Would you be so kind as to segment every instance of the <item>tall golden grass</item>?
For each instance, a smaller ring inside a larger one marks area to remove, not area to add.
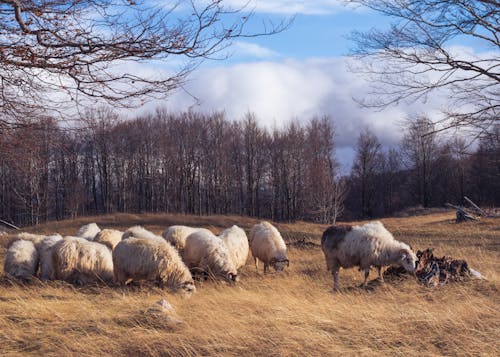
[[[500,320],[499,275],[500,221],[492,219],[458,225],[453,222],[453,213],[417,217],[383,219],[384,223],[396,238],[409,243],[416,249],[433,247],[436,255],[449,255],[467,260],[471,266],[487,277],[488,281],[469,281],[433,288],[422,287],[412,279],[390,280],[383,284],[372,283],[369,289],[360,288],[362,274],[354,268],[340,272],[341,292],[333,294],[331,275],[326,272],[324,258],[319,246],[319,239],[326,226],[307,223],[277,224],[289,246],[290,267],[285,273],[257,274],[250,259],[242,270],[240,283],[233,287],[219,282],[200,282],[197,293],[190,298],[170,294],[156,287],[147,286],[117,287],[96,286],[77,288],[61,282],[19,284],[3,279],[0,285],[0,355],[151,355],[155,356],[210,355],[300,356],[307,355],[426,355],[500,355]],[[53,223],[28,229],[48,233],[74,234],[81,224],[95,221],[102,227],[123,229],[134,224],[141,224],[157,233],[172,224],[202,225],[217,232],[235,223],[248,230],[258,220],[231,216],[200,217],[177,215],[140,215],[120,214]],[[182,320],[182,324],[170,324],[163,316],[146,314],[146,310],[161,298],[167,299],[176,309],[176,317]],[[0,262],[3,266],[8,236],[1,238]],[[302,239],[316,244],[295,244]]]

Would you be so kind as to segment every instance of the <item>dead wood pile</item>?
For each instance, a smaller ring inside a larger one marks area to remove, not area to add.
[[[471,276],[471,272],[467,263],[465,260],[454,259],[449,256],[445,256],[438,258],[433,255],[432,249],[429,248],[423,251],[417,251],[418,260],[416,266],[415,274],[420,282],[428,286],[437,286],[446,284],[450,282],[463,281]],[[405,274],[405,270],[401,267],[389,267],[384,275],[389,276],[397,276]]]

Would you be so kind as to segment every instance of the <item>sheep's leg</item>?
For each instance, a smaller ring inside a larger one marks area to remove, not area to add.
[[[268,271],[268,267],[269,267],[267,263],[264,263],[264,273],[267,273]]]
[[[334,291],[338,291],[339,289],[339,269],[337,268],[333,268],[335,269],[332,269],[333,280],[334,284]]]
[[[370,270],[370,268],[366,268],[364,271],[364,278],[363,287],[367,288],[367,282]]]
[[[378,275],[380,282],[382,282],[383,284],[384,280],[382,272],[382,267],[377,267]]]
[[[258,260],[255,256],[254,259],[254,261],[256,269],[257,274],[258,272]]]

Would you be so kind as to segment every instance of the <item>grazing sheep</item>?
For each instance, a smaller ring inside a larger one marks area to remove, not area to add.
[[[101,230],[96,223],[89,223],[91,224],[84,225],[80,228],[76,234],[76,236],[84,238],[90,241],[92,241],[96,235],[96,234],[100,232]]]
[[[231,282],[237,281],[237,270],[228,250],[224,242],[212,233],[204,231],[197,231],[187,236],[184,249],[182,253],[182,257],[187,266],[195,271],[202,271],[216,276],[220,276]]]
[[[322,236],[321,241],[322,249],[324,253],[327,265],[327,269],[332,271],[334,282],[334,289],[338,289],[339,285],[338,276],[340,267],[347,268],[359,266],[360,270],[364,270],[364,281],[363,285],[366,286],[371,265],[377,268],[380,280],[383,281],[382,271],[382,267],[393,264],[399,264],[412,274],[415,269],[416,256],[408,245],[402,242],[395,240],[391,233],[378,221],[374,221],[360,226],[338,225],[332,226],[325,230]]]
[[[244,230],[234,224],[233,226],[227,229],[220,233],[218,237],[225,243],[229,251],[235,265],[236,269],[239,269],[246,264],[249,252],[249,246],[248,239]]]
[[[150,239],[144,238],[135,238],[131,237],[122,241],[116,245],[113,254],[114,273],[116,282],[125,285],[129,279],[138,280],[143,279],[157,281],[160,286],[165,286],[174,291],[181,289],[189,293],[194,292],[195,288],[193,279],[189,270],[183,262],[177,251],[170,244],[163,240]]]
[[[9,247],[16,241],[20,240],[24,240],[34,242],[35,246],[41,242],[45,237],[45,235],[35,234],[30,233],[26,232],[22,232],[17,234],[9,241],[8,246]]]
[[[4,266],[4,271],[7,276],[19,279],[29,279],[36,274],[38,268],[39,256],[34,244],[32,241],[20,239],[13,242],[7,250]]]
[[[278,230],[270,223],[265,221],[253,226],[251,230],[249,239],[250,247],[255,264],[256,269],[258,272],[258,260],[261,260],[264,264],[264,274],[268,271],[270,265],[273,266],[276,271],[284,271],[285,266],[289,266],[289,260],[286,253],[286,245]]]
[[[58,233],[54,235],[46,236],[36,247],[39,254],[40,264],[39,278],[43,281],[49,280],[54,278],[54,274],[52,260],[52,250],[54,245],[59,241],[63,239]]]
[[[94,239],[94,242],[99,243],[106,245],[109,249],[113,250],[115,247],[122,239],[123,232],[117,230],[111,229],[104,229],[97,233],[97,234]]]
[[[157,235],[146,229],[141,226],[133,226],[128,229],[124,232],[122,236],[122,241],[131,237],[136,238],[143,238],[164,241],[162,237]]]
[[[105,282],[111,282],[113,278],[113,264],[111,251],[103,244],[87,241],[84,239],[76,237],[67,237],[53,246],[52,253],[54,276],[57,279],[81,285],[100,281]]]
[[[180,252],[184,249],[186,238],[192,233],[199,231],[205,231],[211,233],[208,229],[202,228],[192,227],[180,225],[169,226],[162,234],[162,237],[171,244]]]

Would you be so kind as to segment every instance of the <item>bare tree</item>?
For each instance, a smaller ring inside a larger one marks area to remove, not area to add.
[[[18,120],[45,108],[58,109],[69,100],[80,103],[83,98],[101,99],[105,101],[126,106],[137,105],[148,98],[165,96],[180,85],[189,73],[205,58],[224,57],[223,51],[235,38],[277,33],[288,27],[286,22],[265,24],[261,32],[246,33],[244,29],[252,14],[244,8],[230,9],[223,0],[205,1],[174,1],[160,2],[149,0],[0,0],[0,125],[12,124],[12,116]],[[182,59],[180,66],[173,68],[160,67],[170,58]],[[141,71],[136,66],[147,62],[150,68]]]
[[[401,150],[404,162],[412,173],[410,185],[410,189],[419,203],[426,207],[431,204],[432,190],[431,183],[436,172],[435,167],[435,163],[439,149],[436,136],[434,132],[434,125],[430,119],[426,117],[419,117],[417,118],[408,120],[405,134],[401,142]]]
[[[359,194],[362,217],[368,217],[373,216],[375,193],[377,189],[376,184],[376,177],[380,172],[382,163],[381,152],[381,145],[377,137],[366,128],[358,137],[356,149],[356,154],[352,169],[352,175],[356,182],[358,187],[357,191]]]
[[[495,0],[353,0],[349,2],[366,6],[394,20],[389,28],[385,30],[373,29],[367,32],[354,32],[351,36],[356,45],[352,52],[354,56],[362,60],[355,70],[365,75],[373,84],[370,98],[360,103],[367,106],[383,107],[406,100],[411,101],[424,98],[429,94],[442,89],[451,100],[450,108],[443,108],[444,118],[434,130],[441,130],[456,126],[460,127],[471,126],[483,133],[499,122],[500,100],[500,2]],[[476,55],[454,45],[466,40],[473,40],[476,46],[485,52]]]

